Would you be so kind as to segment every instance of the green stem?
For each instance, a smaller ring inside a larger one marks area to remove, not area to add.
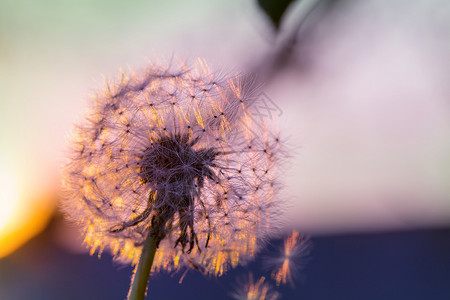
[[[150,233],[147,238],[144,242],[144,244],[139,262],[136,267],[135,272],[132,279],[132,283],[129,291],[128,300],[143,300],[145,296],[149,278],[150,273],[154,258],[157,248],[157,243],[155,239],[150,236]]]

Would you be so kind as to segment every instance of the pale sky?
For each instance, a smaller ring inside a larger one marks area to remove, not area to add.
[[[283,72],[264,88],[266,94],[284,110],[278,121],[293,154],[284,178],[285,188],[281,197],[288,206],[284,225],[313,233],[418,227],[447,224],[450,219],[450,116],[448,77],[449,73],[449,4],[439,0],[433,4],[423,1],[369,1],[345,7],[312,29],[312,34],[301,47],[297,57],[308,61],[308,68],[300,73],[294,65]],[[175,55],[189,59],[204,56],[214,70],[243,71],[249,66],[264,63],[263,58],[274,51],[269,24],[252,1],[168,1],[163,4],[149,1],[124,2],[120,1],[39,1],[2,1],[0,5],[0,157],[2,168],[19,176],[19,187],[27,196],[58,185],[59,167],[65,158],[64,146],[72,125],[83,113],[90,93],[103,86],[104,78],[115,78],[119,67],[140,69],[146,59],[165,58]],[[295,23],[295,8],[287,22]]]

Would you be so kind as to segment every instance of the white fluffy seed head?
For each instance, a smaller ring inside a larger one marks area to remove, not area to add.
[[[119,261],[137,263],[143,242],[149,233],[161,241],[152,268],[169,270],[194,264],[201,266],[209,274],[220,275],[230,266],[234,266],[255,254],[260,241],[266,237],[272,227],[275,209],[274,196],[277,189],[277,166],[280,154],[280,139],[272,130],[271,124],[258,122],[252,117],[248,107],[257,101],[258,91],[246,76],[216,77],[201,59],[191,66],[151,64],[139,75],[128,76],[124,73],[118,82],[110,85],[96,96],[85,119],[74,130],[68,164],[64,168],[63,186],[66,194],[62,207],[68,218],[81,224],[85,235],[85,241],[92,253],[109,249]]]

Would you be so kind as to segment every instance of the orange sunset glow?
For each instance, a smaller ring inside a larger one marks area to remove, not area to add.
[[[28,241],[32,237],[44,229],[54,209],[53,196],[30,197],[27,193],[24,185],[21,184],[20,177],[13,165],[5,160],[0,158],[0,258],[8,255]]]

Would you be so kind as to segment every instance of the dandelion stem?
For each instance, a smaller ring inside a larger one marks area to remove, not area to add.
[[[141,256],[138,264],[136,267],[135,272],[132,279],[132,283],[129,291],[128,300],[143,300],[145,296],[149,278],[150,273],[154,258],[157,248],[157,241],[149,234],[147,238],[144,243]]]

